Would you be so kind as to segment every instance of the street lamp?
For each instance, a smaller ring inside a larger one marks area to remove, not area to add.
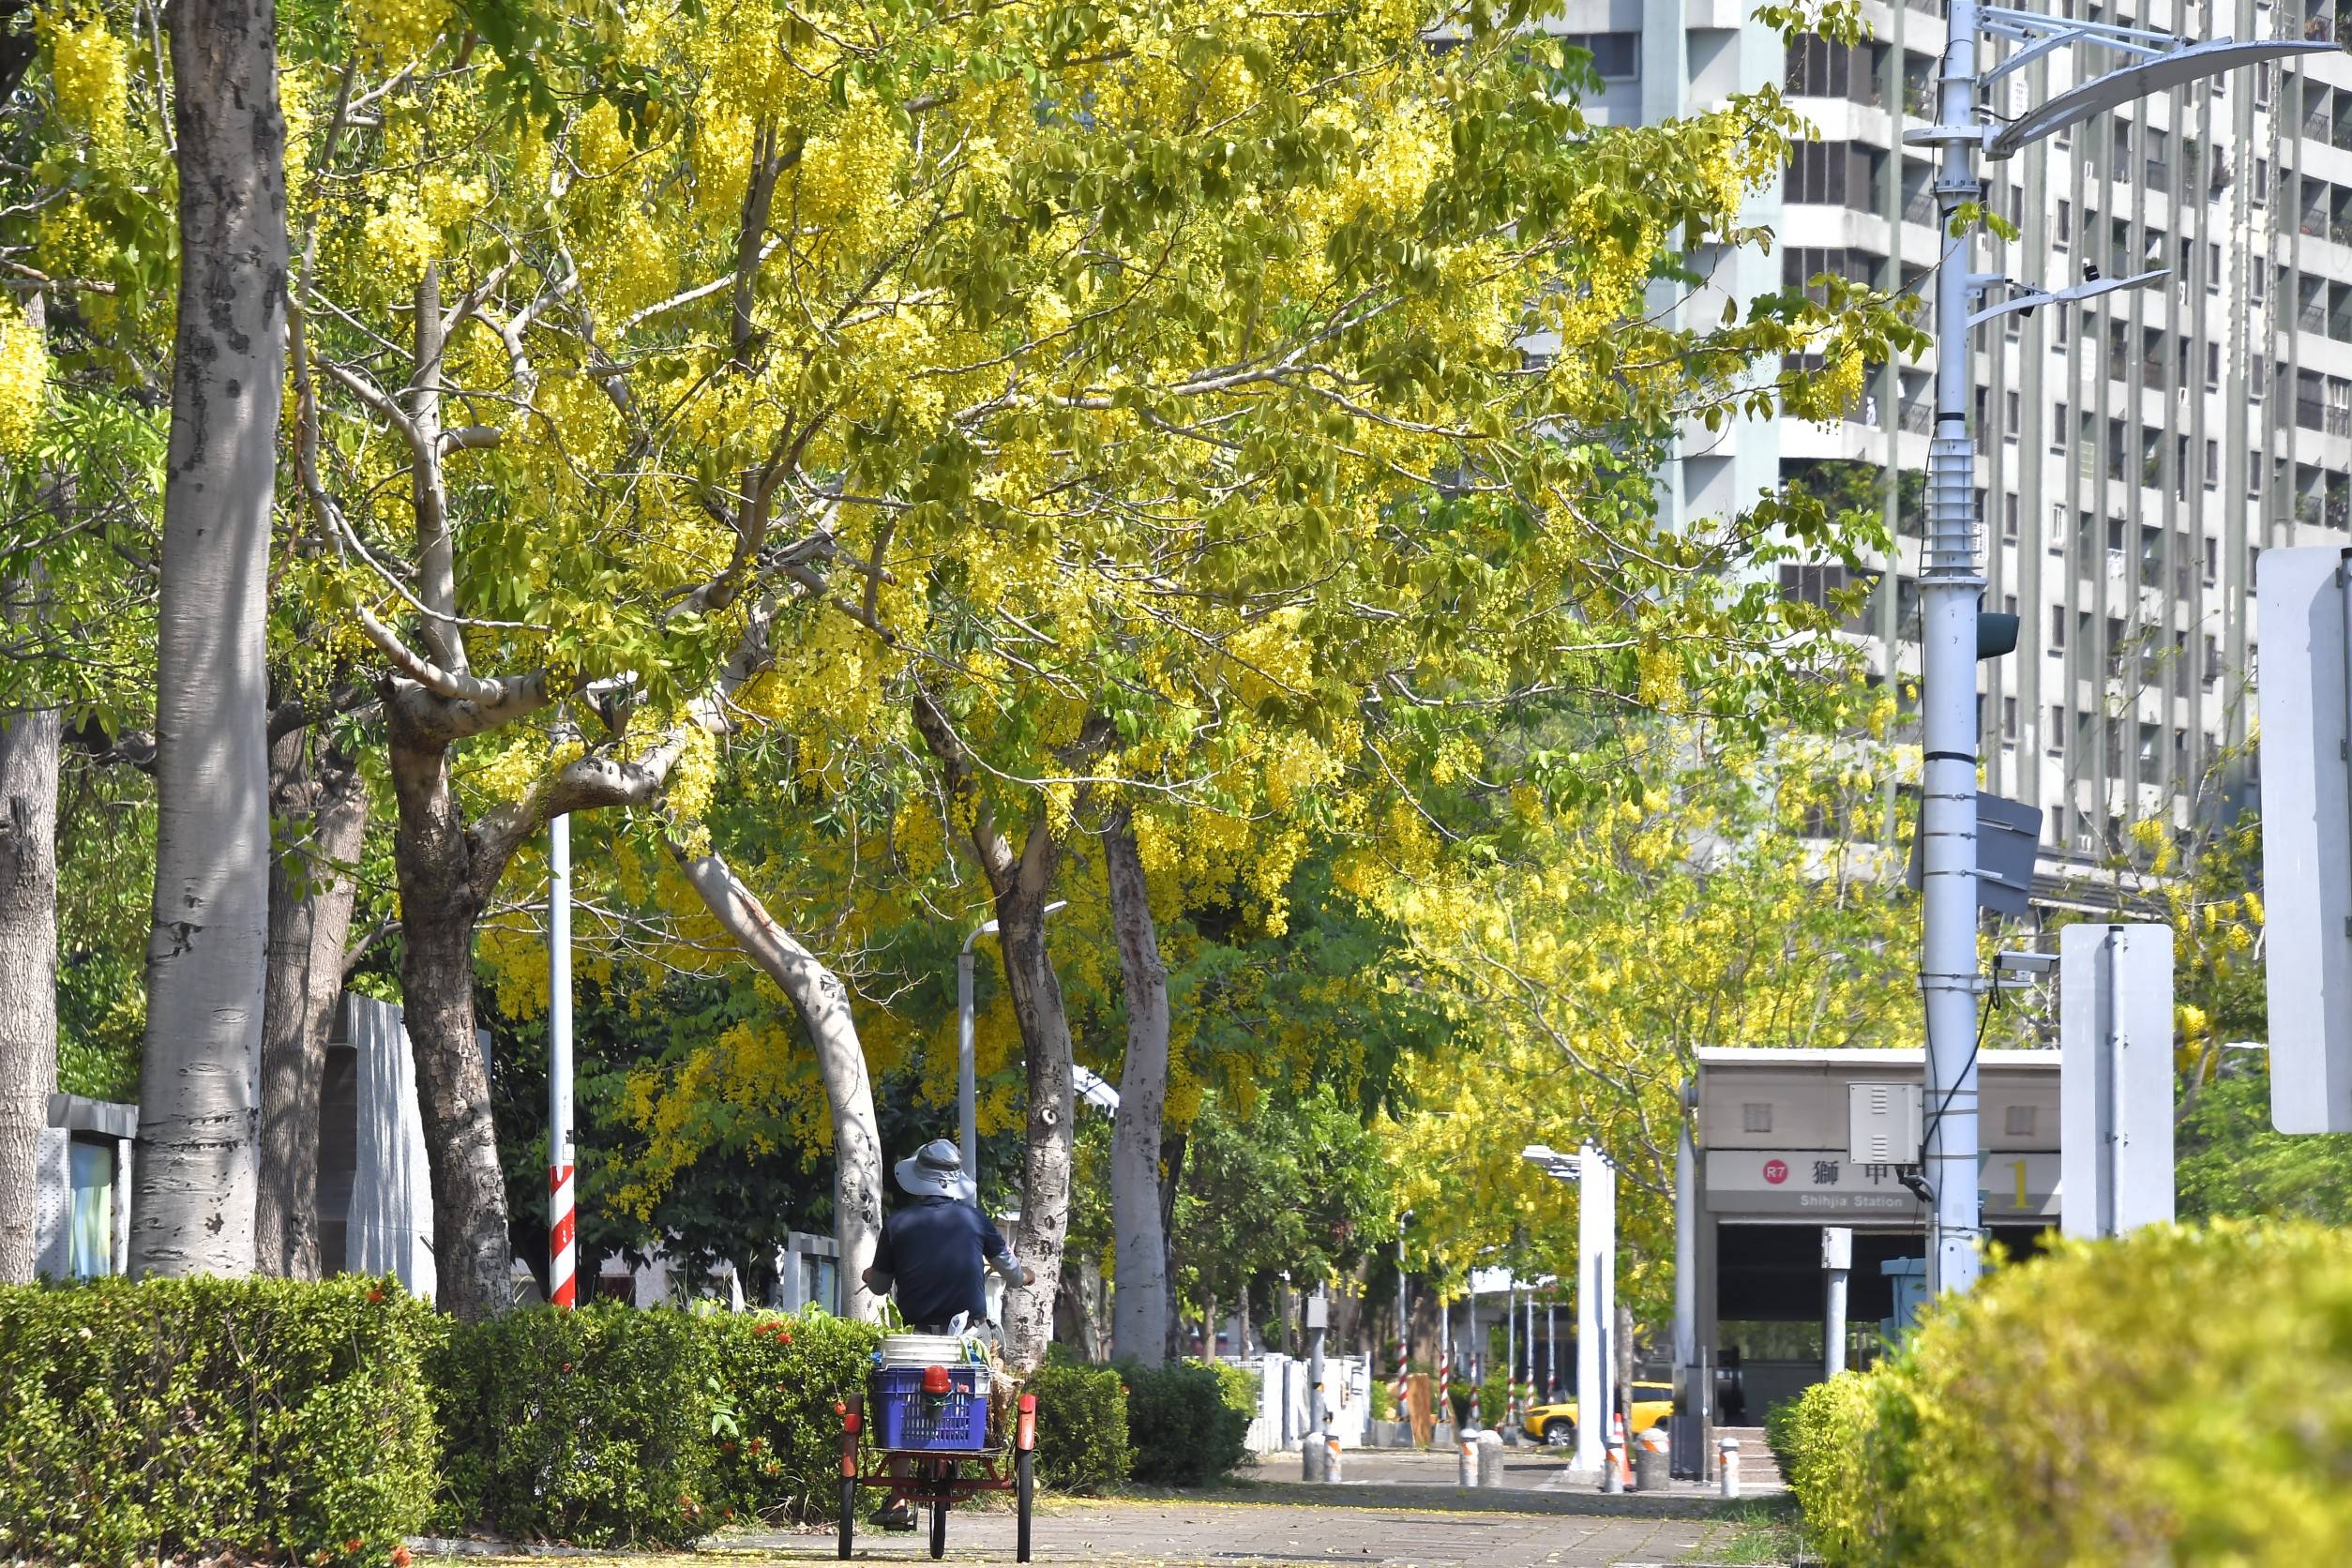
[[[1906,131],[1905,143],[1938,150],[1935,192],[1945,239],[1937,282],[1937,407],[1927,469],[1927,542],[1922,577],[1923,777],[1921,831],[1924,932],[1921,966],[1927,1036],[1925,1179],[1934,1195],[1928,1260],[1930,1291],[1968,1290],[1978,1278],[1980,1228],[1975,1036],[1980,995],[1988,986],[1978,965],[1977,756],[1976,662],[2004,650],[1996,639],[1980,642],[1979,606],[1986,585],[1977,548],[1971,330],[1997,316],[2050,302],[2073,302],[2164,277],[2161,270],[2053,291],[1973,270],[1974,227],[1952,233],[1957,219],[1983,201],[1977,158],[2005,159],[2043,138],[2147,95],[2260,61],[2333,50],[2333,43],[2299,40],[2192,41],[2156,31],[1960,0],[1951,0],[1935,125]],[[2010,118],[1987,115],[1980,91],[2054,52],[2076,47],[2103,49],[2124,62]],[[2007,60],[1981,72],[1979,37],[2003,38],[2018,46]],[[1971,306],[1998,288],[2015,295],[1971,316]]]
[[[959,1144],[965,1178],[976,1184],[976,1091],[974,1051],[973,943],[981,937],[998,933],[999,921],[993,917],[977,926],[963,941],[957,958],[958,1035],[958,1118]],[[1067,900],[1057,900],[1046,905],[1040,912],[1041,918],[1067,907]]]

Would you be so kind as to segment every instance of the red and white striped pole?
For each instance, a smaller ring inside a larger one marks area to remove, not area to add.
[[[1440,1294],[1438,1312],[1440,1337],[1437,1385],[1436,1419],[1450,1427],[1455,1420],[1450,1397],[1452,1364],[1450,1303]]]
[[[576,1306],[577,1259],[573,1118],[573,1088],[570,867],[567,815],[557,815],[550,822],[549,1129],[550,1235],[549,1300],[561,1310]]]
[[[1397,1307],[1398,1329],[1397,1358],[1395,1391],[1398,1421],[1410,1424],[1410,1418],[1408,1407],[1410,1343],[1409,1303],[1409,1281],[1405,1270],[1405,1239],[1401,1229],[1397,1242],[1397,1263],[1398,1267]]]

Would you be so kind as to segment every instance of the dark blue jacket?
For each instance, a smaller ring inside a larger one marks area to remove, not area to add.
[[[899,1310],[910,1324],[942,1326],[962,1311],[974,1326],[987,1320],[985,1265],[992,1260],[1008,1269],[1012,1265],[1011,1250],[995,1226],[972,1204],[941,1196],[907,1199],[886,1218],[872,1266],[886,1289],[895,1281]]]

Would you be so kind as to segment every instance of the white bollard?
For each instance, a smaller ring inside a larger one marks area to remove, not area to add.
[[[1327,1457],[1324,1480],[1330,1484],[1341,1484],[1343,1477],[1343,1454],[1340,1440],[1326,1427],[1325,1438]]]
[[[1720,1496],[1725,1499],[1738,1499],[1741,1495],[1739,1470],[1739,1443],[1735,1439],[1724,1438],[1719,1440],[1718,1451]]]
[[[1480,1487],[1494,1488],[1503,1485],[1504,1445],[1500,1434],[1491,1430],[1480,1432],[1478,1439],[1478,1470]]]
[[[1309,1435],[1302,1444],[1303,1480],[1307,1483],[1320,1483],[1325,1480],[1330,1453],[1321,1436]]]
[[[1621,1445],[1614,1437],[1605,1446],[1604,1465],[1599,1491],[1605,1494],[1621,1494],[1623,1490],[1621,1467],[1624,1454]]]
[[[1457,1441],[1457,1487],[1475,1488],[1479,1484],[1477,1433],[1471,1429],[1464,1429]]]

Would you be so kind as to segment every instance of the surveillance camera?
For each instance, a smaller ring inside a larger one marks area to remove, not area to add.
[[[1898,1173],[1898,1181],[1922,1204],[1932,1206],[1935,1201],[1935,1191],[1921,1171],[1914,1169],[1907,1169]]]
[[[1995,957],[1996,971],[2012,973],[2046,974],[2055,971],[2058,963],[2058,955],[2027,950],[1999,952]]]

